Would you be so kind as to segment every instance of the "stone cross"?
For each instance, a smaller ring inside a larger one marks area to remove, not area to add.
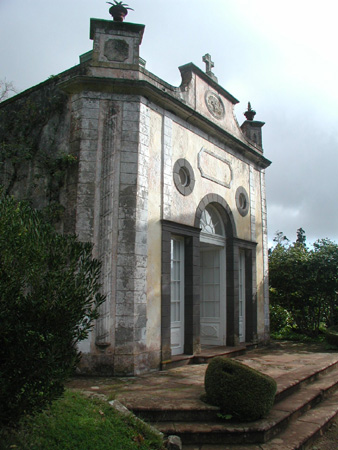
[[[202,59],[203,61],[206,65],[206,74],[215,81],[217,82],[217,77],[213,74],[212,69],[214,67],[214,63],[211,59],[211,55],[207,53],[207,54],[204,55]]]
[[[207,54],[203,56],[203,62],[205,62],[206,66],[206,73],[212,73],[212,68],[214,67],[214,63],[211,59],[211,55],[207,53]]]

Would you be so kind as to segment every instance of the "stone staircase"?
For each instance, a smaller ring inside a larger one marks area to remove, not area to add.
[[[133,412],[140,417],[150,423],[166,435],[177,435],[181,437],[184,450],[224,450],[228,449],[249,450],[284,450],[307,449],[315,437],[325,429],[335,417],[338,411],[338,360],[322,360],[315,366],[300,367],[291,373],[285,373],[276,379],[278,386],[275,403],[269,415],[266,419],[248,423],[238,423],[226,422],[219,418],[219,408],[208,405],[195,405],[173,403],[172,405],[154,405],[140,408],[134,407]]]

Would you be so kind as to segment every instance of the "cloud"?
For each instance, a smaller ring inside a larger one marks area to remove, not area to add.
[[[129,13],[128,21],[147,24],[140,54],[146,59],[148,69],[171,84],[180,85],[179,65],[192,62],[204,69],[201,56],[209,52],[215,63],[215,72],[221,85],[242,102],[235,108],[239,123],[244,120],[243,113],[249,100],[257,113],[256,119],[267,122],[262,131],[265,156],[273,162],[266,172],[269,234],[271,238],[277,229],[282,230],[292,238],[300,226],[314,239],[327,236],[338,241],[338,209],[336,205],[338,153],[337,125],[338,121],[338,90],[336,86],[338,75],[338,60],[335,56],[338,33],[336,22],[338,3],[328,0],[314,4],[304,0],[286,0],[279,2],[268,0],[214,0],[209,8],[203,0],[171,0],[167,2],[159,0],[129,0],[129,4],[136,10]],[[104,1],[78,0],[51,2],[44,0],[0,0],[0,26],[3,38],[0,44],[0,77],[12,81],[17,88],[25,89],[78,63],[78,56],[91,49],[92,43],[89,39],[89,18],[96,17],[109,20],[108,6]]]

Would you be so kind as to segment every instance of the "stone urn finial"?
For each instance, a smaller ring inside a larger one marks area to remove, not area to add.
[[[248,109],[244,114],[247,120],[252,121],[253,121],[254,118],[256,114],[256,111],[253,110],[251,106],[251,104],[252,103],[248,102]]]
[[[134,9],[130,7],[126,4],[125,4],[121,1],[114,0],[114,3],[108,2],[107,3],[111,5],[112,5],[109,10],[109,12],[115,21],[119,22],[123,22],[127,14],[128,14],[128,10],[132,10]]]

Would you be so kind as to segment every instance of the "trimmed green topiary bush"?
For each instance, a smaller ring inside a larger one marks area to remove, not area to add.
[[[210,362],[205,375],[205,389],[208,402],[221,408],[222,412],[233,416],[234,419],[242,421],[250,421],[257,420],[266,416],[269,412],[273,404],[277,388],[276,381],[272,378],[238,362],[230,358],[216,357]]]
[[[336,326],[329,327],[329,328],[325,330],[325,336],[328,343],[334,346],[338,347],[338,325],[334,325]]]

